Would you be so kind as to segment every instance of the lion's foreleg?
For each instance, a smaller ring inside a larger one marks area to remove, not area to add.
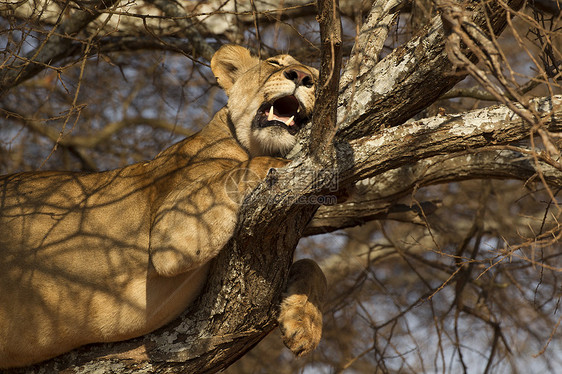
[[[212,176],[206,180],[182,184],[168,195],[156,213],[150,235],[150,249],[151,261],[159,275],[174,276],[201,266],[217,255],[231,237],[236,226],[238,211],[245,195],[265,178],[270,168],[283,166],[289,161],[266,157],[259,157],[239,164],[235,167]]]

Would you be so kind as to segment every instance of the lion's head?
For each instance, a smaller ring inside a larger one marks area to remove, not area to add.
[[[252,156],[267,155],[271,156],[278,155],[285,156],[295,144],[295,136],[310,119],[315,102],[315,91],[318,78],[318,70],[302,64],[289,55],[280,55],[264,60],[253,57],[247,49],[239,46],[227,45],[220,48],[212,58],[211,68],[219,84],[226,92],[229,97],[228,104],[229,117],[234,127],[238,141],[248,150]]]

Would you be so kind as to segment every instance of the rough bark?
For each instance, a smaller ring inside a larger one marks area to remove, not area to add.
[[[323,0],[317,2],[318,8],[318,21],[320,25],[321,53],[321,69],[316,96],[315,110],[309,142],[309,150],[319,162],[324,163],[330,162],[332,158],[333,146],[332,142],[336,132],[337,108],[337,92],[339,87],[342,58],[342,29],[338,0]]]
[[[562,171],[543,161],[534,162],[530,149],[514,147],[499,150],[492,146],[490,150],[479,149],[475,150],[470,149],[454,154],[440,155],[421,160],[412,165],[406,165],[365,180],[359,183],[352,198],[344,203],[331,206],[322,206],[305,230],[304,236],[321,234],[364,224],[370,221],[392,219],[417,223],[422,222],[421,217],[430,215],[440,206],[438,201],[423,201],[419,205],[409,206],[399,203],[400,198],[411,194],[414,190],[431,185],[481,178],[508,179],[520,180],[526,182],[539,182],[541,174],[552,188],[562,188]]]
[[[426,107],[464,78],[466,74],[456,73],[445,51],[446,35],[440,16],[436,16],[429,25],[420,31],[418,35],[403,46],[399,47],[375,65],[360,72],[355,79],[340,87],[338,119],[340,137],[348,139],[356,139],[373,133],[382,128],[400,125]],[[499,35],[506,26],[508,13],[499,2],[468,1],[470,5],[475,7],[473,14],[473,20],[476,25],[484,30],[488,31],[488,20],[494,34]],[[375,56],[379,52],[371,49],[371,45],[367,44],[360,47],[365,55]],[[513,9],[519,9],[524,2],[519,0],[505,2]],[[354,66],[348,66],[349,70]]]
[[[462,115],[438,116],[383,130],[375,135],[339,144],[343,148],[352,150],[352,168],[345,169],[340,175],[340,181],[344,184],[375,176],[383,172],[426,158],[442,154],[449,154],[489,146],[510,144],[528,138],[536,129],[504,105],[500,105],[468,112]],[[542,118],[546,131],[561,132],[560,116],[561,96],[534,99],[529,106]]]

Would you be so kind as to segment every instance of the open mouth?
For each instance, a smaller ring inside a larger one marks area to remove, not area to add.
[[[262,104],[257,113],[253,121],[253,127],[263,128],[271,126],[277,126],[286,129],[291,135],[295,135],[300,130],[307,119],[301,106],[297,98],[293,95],[289,95],[277,99],[272,102]]]

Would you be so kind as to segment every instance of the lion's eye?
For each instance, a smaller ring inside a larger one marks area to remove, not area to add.
[[[267,62],[275,66],[282,66],[280,62],[276,60],[267,60]]]

